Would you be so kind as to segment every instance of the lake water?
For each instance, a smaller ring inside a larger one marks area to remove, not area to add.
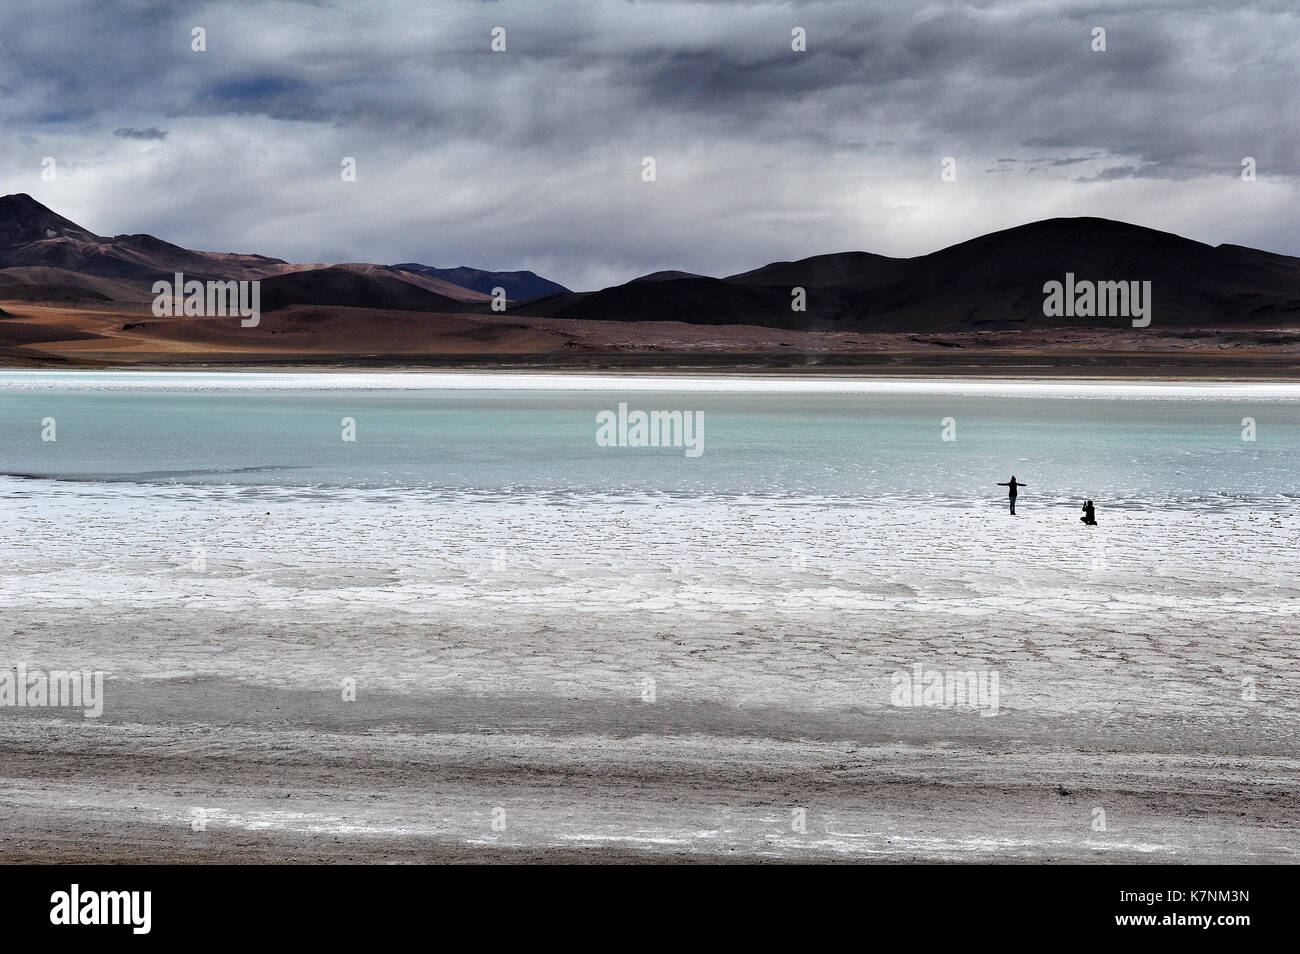
[[[1207,508],[1244,507],[1289,508],[1300,502],[1300,390],[1283,386],[1181,387],[787,381],[760,381],[744,392],[744,380],[675,380],[433,375],[256,375],[0,372],[0,472],[9,477],[200,487],[234,486],[278,491],[386,490],[421,495],[668,495],[680,498],[745,498],[979,506],[1003,493],[994,485],[1014,472],[1027,487],[1021,500],[1043,506],[1075,506],[1086,496],[1105,507]],[[597,446],[597,414],[622,402],[631,410],[681,410],[703,415],[703,454],[691,458],[679,448]],[[42,441],[42,420],[55,420],[57,441]],[[345,417],[355,421],[355,441],[343,440]],[[1246,417],[1254,421],[1254,440],[1242,440]]]

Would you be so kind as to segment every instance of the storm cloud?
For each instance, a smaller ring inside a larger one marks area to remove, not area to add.
[[[1231,242],[1300,255],[1299,15],[1292,3],[1154,0],[1143,4],[1034,1],[967,4],[674,2],[279,2],[195,4],[10,1],[0,9],[6,56],[1,61],[0,191],[27,193],[100,234],[146,231],[192,248],[265,253],[294,261],[408,261],[498,269],[531,269],[574,288],[594,288],[669,267],[719,276],[779,260],[853,248],[901,256],[922,253],[996,229],[1057,215],[1099,215],[1163,229],[1211,243]],[[642,181],[642,158],[654,157],[657,181]],[[939,177],[944,158],[955,159],[956,181]],[[792,50],[793,29],[806,31],[806,52]],[[58,163],[54,182],[41,179],[45,157]],[[1256,181],[1242,181],[1244,158],[1255,159]],[[505,52],[490,49],[497,27],[505,29]],[[355,160],[356,182],[339,175],[346,158]],[[1106,50],[1094,51],[1094,28],[1105,29]]]
[[[128,127],[124,127],[114,130],[113,135],[117,137],[147,141],[154,140],[166,140],[167,132],[154,127],[143,129]]]

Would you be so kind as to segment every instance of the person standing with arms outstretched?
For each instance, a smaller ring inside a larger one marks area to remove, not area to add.
[[[1026,484],[1017,482],[1016,478],[1013,473],[1009,482],[999,482],[998,486],[1007,486],[1009,490],[1010,515],[1015,515],[1015,507],[1018,487],[1027,486]]]

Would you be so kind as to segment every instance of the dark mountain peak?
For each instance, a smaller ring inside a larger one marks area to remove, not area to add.
[[[907,266],[896,270],[891,277],[904,282],[894,300],[914,293],[921,299],[945,286],[963,295],[980,297],[997,290],[999,295],[1072,273],[1081,278],[1116,280],[1146,279],[1161,282],[1164,301],[1169,301],[1167,282],[1192,281],[1201,285],[1208,273],[1220,270],[1221,258],[1212,246],[1170,233],[1134,224],[1097,217],[1060,217],[1028,223],[983,235],[904,262]]]
[[[986,234],[935,252],[930,255],[942,255],[959,249],[1003,245],[1016,245],[1032,248],[1086,247],[1093,249],[1120,246],[1167,247],[1171,249],[1209,249],[1211,246],[1168,232],[1117,220],[1088,216],[1075,217],[1058,217],[1032,222]]]
[[[80,241],[98,241],[99,237],[51,210],[26,193],[0,196],[0,249],[32,242],[61,238],[68,238]]]
[[[0,197],[0,210],[19,209],[26,209],[50,211],[27,193],[17,193]]]
[[[189,250],[146,233],[116,235],[112,239],[113,243],[120,247],[152,252],[171,252],[180,251],[189,254],[204,254],[190,252]]]
[[[854,251],[819,255],[795,261],[776,262],[750,271],[729,276],[726,281],[749,285],[791,285],[820,286],[844,284],[879,266],[901,260],[873,253]]]
[[[651,282],[670,281],[682,279],[695,279],[707,277],[694,273],[677,270],[661,270],[632,279],[629,283],[634,282]]]
[[[453,312],[466,311],[467,304],[413,285],[395,276],[379,273],[369,274],[338,266],[295,272],[263,279],[261,283],[261,308],[268,312],[295,305],[338,306],[400,311]]]
[[[520,301],[558,294],[567,293],[568,289],[559,284],[541,277],[531,271],[490,271],[464,266],[453,268],[440,268],[412,262],[392,265],[392,268],[436,278],[464,288],[491,295],[496,287],[504,288],[507,298],[513,301]]]
[[[0,212],[15,214],[38,214],[45,213],[53,215],[54,213],[30,195],[25,193],[17,193],[0,197]]]

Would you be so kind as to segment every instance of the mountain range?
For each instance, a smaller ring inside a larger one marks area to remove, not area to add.
[[[1082,281],[1152,281],[1155,319],[1161,328],[1226,327],[1300,323],[1300,259],[1232,245],[1211,246],[1164,232],[1102,218],[1053,218],[993,233],[919,257],[895,258],[864,252],[848,252],[777,263],[719,279],[679,272],[661,272],[595,292],[560,294],[520,305],[515,312],[540,316],[630,321],[663,320],[713,324],[735,323],[804,330],[906,333],[1060,328],[1068,326],[1127,326],[1126,318],[1064,320],[1043,315],[1044,283],[1072,274]],[[806,312],[792,311],[792,288],[806,289]]]
[[[293,264],[263,255],[193,251],[143,233],[101,237],[55,213],[25,193],[0,197],[0,295],[51,300],[66,299],[132,301],[153,297],[149,291],[152,282],[182,271],[189,280],[265,280],[287,275],[314,274],[324,289],[302,280],[282,281],[278,300],[304,295],[315,298],[337,296],[341,305],[373,293],[380,304],[388,294],[424,302],[418,310],[455,310],[454,302],[489,302],[494,287],[504,287],[508,299],[519,299],[568,291],[562,286],[529,272],[497,272],[465,267],[442,269],[415,263],[392,266],[358,263]],[[436,297],[410,296],[405,286],[420,288]],[[336,274],[339,269],[358,276],[351,282]]]
[[[143,233],[101,237],[23,194],[0,197],[0,357],[9,360],[111,360],[149,354],[160,360],[338,355],[353,358],[470,355],[651,355],[671,366],[675,355],[762,355],[779,364],[792,355],[894,355],[915,352],[1078,354],[1093,362],[1101,351],[1121,356],[1151,351],[1198,355],[1208,366],[1226,355],[1284,358],[1289,369],[1300,354],[1300,258],[1233,245],[1213,246],[1141,226],[1099,218],[1055,218],[994,232],[924,255],[902,259],[857,250],[775,263],[720,278],[683,271],[660,271],[596,291],[573,292],[530,271],[441,268],[415,263],[290,263],[263,255],[194,251]],[[190,280],[260,280],[263,322],[257,329],[201,318],[153,318],[152,283],[180,271]],[[1152,322],[1139,332],[1127,316],[1067,318],[1044,315],[1044,284],[1068,276],[1081,281],[1151,282]],[[503,313],[491,307],[493,288],[504,288],[509,305]]]

